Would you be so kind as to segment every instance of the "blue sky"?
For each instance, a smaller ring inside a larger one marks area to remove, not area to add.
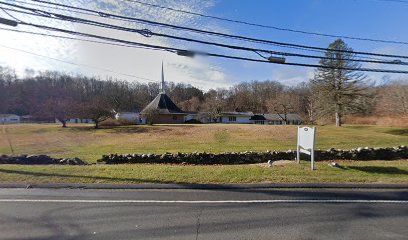
[[[19,49],[66,61],[79,63],[93,68],[77,66],[0,47],[0,64],[15,67],[22,76],[26,67],[38,70],[56,70],[104,77],[108,75],[132,81],[159,81],[161,60],[165,62],[166,79],[170,81],[190,83],[203,89],[222,87],[228,87],[240,82],[255,80],[276,80],[288,85],[295,85],[303,81],[308,81],[313,75],[313,68],[307,68],[209,58],[192,59],[149,50],[138,50],[102,45],[79,43],[72,40],[61,40],[4,31],[0,31],[1,36],[0,41],[1,45]],[[408,32],[404,31],[408,22],[406,15],[408,11],[408,3],[404,3],[375,0],[227,0],[190,1],[152,0],[148,2],[199,13],[285,28],[322,33],[399,41],[408,41]],[[72,5],[158,21],[210,30],[271,40],[323,47],[327,47],[335,38],[308,35],[243,25],[183,14],[149,7],[127,1],[100,0],[96,1],[86,0],[71,1],[65,0],[57,1],[53,2],[64,2]],[[257,57],[257,55],[222,49],[215,47],[157,38],[146,38],[132,34],[69,23],[61,23],[53,20],[41,19],[20,14],[13,15],[26,21],[67,28],[73,30],[87,32],[147,43],[201,50],[241,56]],[[354,50],[390,54],[408,55],[408,45],[403,45],[352,40],[344,39]],[[225,39],[147,26],[150,30],[181,36],[280,51],[301,52],[297,50]],[[386,79],[396,80],[407,79],[404,75],[386,74],[367,74],[373,81],[382,82]],[[287,62],[317,63],[317,60],[288,57]],[[22,26],[16,29],[40,32],[45,31]],[[99,18],[95,20],[118,24],[122,23]],[[375,64],[364,64],[365,67],[382,68]],[[102,68],[125,74],[118,74],[100,69]],[[81,17],[88,17],[67,12],[63,13]],[[147,27],[135,23],[134,28]],[[387,66],[394,69],[404,69],[404,67]],[[139,76],[142,78],[129,77],[125,75]],[[7,17],[3,12],[0,16]],[[318,54],[309,52],[301,53]]]
[[[208,13],[233,19],[299,30],[322,33],[399,41],[408,41],[408,32],[403,30],[408,23],[406,16],[408,9],[408,4],[393,2],[370,0],[292,0],[278,1],[264,0],[250,1],[218,0],[216,6]],[[328,46],[335,38],[308,35],[235,24],[222,24],[236,33],[272,40],[324,47]],[[394,44],[378,43],[363,41],[344,39],[353,49],[361,51],[396,54],[407,54],[408,46]],[[236,68],[238,75],[256,79],[268,79],[275,69],[258,63],[257,71],[238,71],[242,68]],[[288,76],[300,74],[314,70],[302,68],[286,67]],[[374,80],[381,78],[383,74],[371,74]],[[392,75],[393,78],[400,78],[400,75]],[[318,62],[313,60],[309,63]],[[305,76],[299,75],[300,79]]]

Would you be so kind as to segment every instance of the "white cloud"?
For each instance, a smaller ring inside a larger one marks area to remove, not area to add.
[[[307,82],[312,78],[314,74],[314,70],[311,68],[305,68],[289,66],[274,66],[276,67],[272,70],[272,74],[271,79],[275,81],[277,81],[285,85],[290,86],[295,86],[303,82]]]
[[[22,75],[26,67],[37,70],[53,70],[102,76],[111,76],[132,81],[146,82],[151,80],[160,81],[160,65],[163,60],[169,67],[166,71],[166,75],[169,81],[190,83],[204,89],[227,86],[228,82],[223,70],[214,66],[210,60],[194,59],[178,56],[173,53],[132,48],[112,46],[39,36],[4,31],[0,31],[0,44],[43,55],[48,57],[93,67],[81,67],[9,49],[0,48],[2,52],[8,54],[0,54],[0,61],[16,69]],[[211,21],[205,21],[195,16],[154,8],[128,1],[101,0],[95,1],[85,0],[73,2],[68,0],[60,1],[53,1],[93,9],[99,9],[103,11],[177,25],[185,25],[213,30],[217,28],[217,24]],[[109,30],[91,26],[53,20],[13,13],[17,17],[25,21],[72,30],[150,44],[186,48],[193,47],[193,45],[157,37],[147,38],[136,33],[122,32],[114,30]],[[204,13],[210,8],[214,6],[214,1],[202,1],[198,0],[184,1],[162,1],[154,0],[147,3],[162,5],[193,12]],[[73,13],[63,12],[69,15],[116,24],[137,29],[147,28],[153,31],[170,33],[174,35],[193,36],[194,33],[182,32],[134,23],[125,22]],[[48,33],[46,31],[30,27],[20,26],[14,29]],[[105,71],[100,69],[109,69],[114,72]],[[140,78],[130,77],[129,74]],[[119,72],[126,75],[112,73]],[[59,11],[49,9],[48,11]]]

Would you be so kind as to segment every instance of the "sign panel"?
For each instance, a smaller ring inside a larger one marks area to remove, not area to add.
[[[315,134],[316,130],[313,126],[313,128],[309,127],[298,127],[298,131],[297,152],[297,161],[299,164],[300,158],[300,153],[304,153],[311,156],[311,167],[313,171],[314,169],[314,154],[315,138]]]

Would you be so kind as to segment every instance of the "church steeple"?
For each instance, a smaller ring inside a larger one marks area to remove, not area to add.
[[[162,63],[161,78],[161,93],[165,93],[165,87],[166,89],[165,84],[164,75],[163,62]]]

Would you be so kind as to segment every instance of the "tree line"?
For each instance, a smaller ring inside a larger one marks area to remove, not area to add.
[[[309,82],[300,84],[296,86],[286,86],[276,81],[255,81],[239,83],[229,88],[221,88],[204,91],[189,84],[171,82],[167,84],[166,92],[170,97],[182,110],[190,112],[205,112],[215,119],[223,112],[230,111],[244,112],[249,111],[260,114],[269,113],[277,113],[285,116],[289,113],[296,113],[300,115],[308,122],[314,123],[320,119],[331,119],[340,127],[344,116],[352,114],[369,115],[408,115],[408,85],[406,81],[388,83],[378,86],[369,85],[366,80],[366,76],[360,72],[351,70],[340,70],[340,68],[360,68],[359,64],[350,60],[354,58],[350,48],[341,39],[330,44],[329,49],[338,50],[348,50],[343,53],[336,51],[327,51],[324,58],[320,62],[321,68],[316,69],[315,75]],[[10,68],[0,66],[0,113],[12,113],[20,115],[30,115],[59,120],[65,128],[67,119],[76,118],[85,118],[94,120],[96,129],[100,122],[113,117],[115,113],[127,111],[132,112],[139,112],[152,100],[156,97],[160,90],[159,83],[145,83],[131,82],[110,78],[105,79],[55,72],[41,72],[21,78]]]

